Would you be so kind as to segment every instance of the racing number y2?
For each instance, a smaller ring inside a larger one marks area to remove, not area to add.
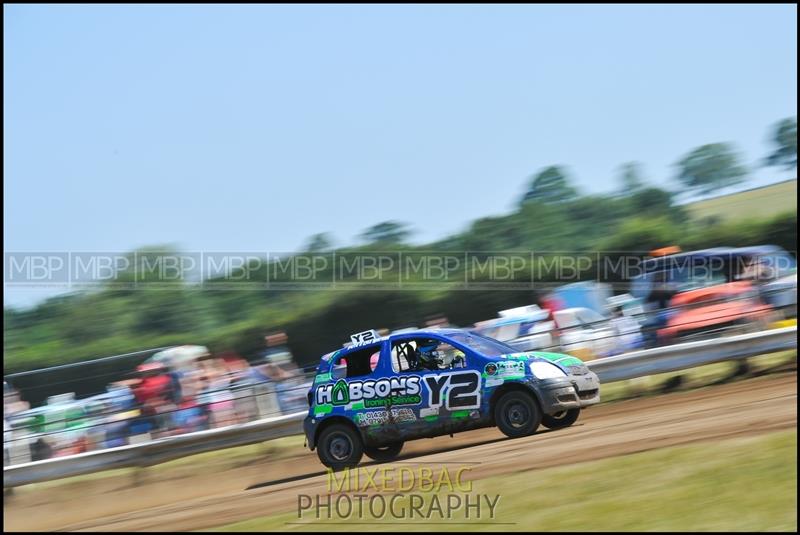
[[[460,372],[432,375],[424,377],[429,393],[429,407],[433,408],[440,407],[444,398],[446,410],[480,408],[480,374],[475,371]]]

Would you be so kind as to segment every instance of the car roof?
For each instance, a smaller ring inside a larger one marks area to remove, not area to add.
[[[326,354],[321,358],[328,361],[334,354],[339,355],[344,355],[362,348],[377,344],[387,340],[392,340],[400,338],[411,338],[421,336],[442,336],[447,337],[459,333],[468,332],[468,329],[456,328],[422,328],[424,329],[405,330],[375,339],[368,342],[355,345],[350,344],[341,349],[330,352]]]
[[[408,331],[400,333],[396,333],[390,334],[388,338],[393,339],[393,338],[415,336],[430,336],[434,335],[445,336],[445,337],[467,332],[467,329],[457,328],[453,328],[431,328],[419,329],[412,331]]]

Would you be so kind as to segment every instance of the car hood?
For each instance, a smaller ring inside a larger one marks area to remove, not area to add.
[[[505,354],[497,357],[497,360],[517,359],[518,360],[542,360],[554,363],[560,366],[566,370],[573,366],[581,366],[585,363],[579,359],[573,356],[564,354],[538,351],[531,351],[527,352],[521,352]]]

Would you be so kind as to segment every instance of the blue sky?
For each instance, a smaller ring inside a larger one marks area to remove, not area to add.
[[[188,251],[289,251],[299,249],[312,233],[330,231],[339,245],[354,243],[364,227],[393,218],[412,224],[415,242],[427,242],[461,230],[474,218],[511,211],[533,173],[549,164],[566,164],[580,189],[592,193],[614,189],[617,165],[630,160],[641,161],[650,181],[674,188],[674,161],[699,144],[722,141],[735,142],[748,164],[757,162],[769,151],[768,131],[777,120],[797,114],[796,5],[642,6],[30,6],[4,6],[4,235],[6,251],[125,251],[150,244],[174,244]],[[6,288],[6,304],[29,304],[49,291]],[[794,176],[774,169],[759,169],[752,177],[752,186]]]

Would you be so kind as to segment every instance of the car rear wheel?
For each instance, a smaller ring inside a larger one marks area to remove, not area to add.
[[[317,453],[322,464],[335,470],[355,467],[361,460],[363,453],[363,446],[361,438],[357,431],[351,427],[343,424],[333,424],[323,430],[320,436],[317,446]]]
[[[364,446],[364,453],[370,458],[376,461],[388,461],[397,457],[402,449],[405,442],[400,441],[382,446]]]
[[[532,395],[519,391],[511,391],[502,395],[495,405],[494,414],[495,422],[500,431],[510,438],[515,438],[533,434],[540,424],[542,417],[538,404]]]
[[[549,415],[544,415],[542,418],[542,425],[550,429],[558,429],[568,427],[574,424],[580,414],[581,409],[579,408],[572,409],[563,411]]]

